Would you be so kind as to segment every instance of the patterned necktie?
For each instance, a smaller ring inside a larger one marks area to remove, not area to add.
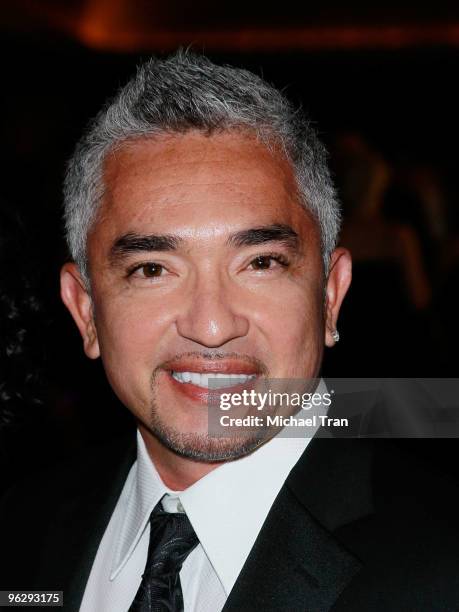
[[[179,574],[183,563],[188,555],[198,545],[198,539],[186,514],[165,512],[159,502],[150,516],[150,537],[147,561],[142,580],[134,600],[130,607],[128,612],[183,612],[184,606]]]

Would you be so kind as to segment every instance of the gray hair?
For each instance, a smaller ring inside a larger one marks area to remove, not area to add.
[[[67,168],[64,186],[65,228],[70,253],[88,283],[88,273],[86,247],[88,234],[94,221],[104,192],[103,172],[106,155],[128,139],[165,134],[182,134],[194,129],[209,133],[231,130],[250,130],[266,144],[273,143],[281,149],[294,168],[301,203],[313,214],[319,224],[323,259],[327,274],[330,256],[336,244],[340,223],[340,209],[327,164],[327,154],[315,131],[301,109],[295,109],[282,93],[249,71],[228,66],[218,66],[205,57],[181,50],[166,59],[151,58],[139,67],[136,74],[96,116],[79,142]]]

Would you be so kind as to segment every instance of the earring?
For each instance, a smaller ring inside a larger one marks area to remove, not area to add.
[[[337,342],[338,342],[340,338],[340,337],[339,333],[337,329],[334,329],[331,333],[332,337],[336,343]]]

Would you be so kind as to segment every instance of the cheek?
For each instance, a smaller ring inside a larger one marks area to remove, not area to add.
[[[120,398],[127,403],[132,403],[132,394],[138,399],[145,396],[150,387],[152,374],[157,364],[155,353],[165,332],[169,325],[167,314],[167,306],[158,304],[155,308],[150,304],[145,304],[138,300],[136,302],[124,299],[110,301],[101,299],[99,308],[96,305],[96,326],[102,359],[109,381]]]
[[[253,321],[268,342],[272,361],[279,368],[291,370],[297,363],[299,367],[309,361],[315,362],[322,350],[324,327],[322,302],[320,298],[320,291],[304,290],[305,289],[288,292],[277,292],[272,294],[271,298],[264,301],[262,307],[253,316]]]
[[[119,351],[123,349],[129,353],[136,354],[148,347],[152,347],[164,328],[169,322],[171,310],[167,299],[152,300],[148,295],[132,297],[129,294],[112,299],[101,299],[96,302],[96,326],[102,351],[115,348]],[[123,359],[123,353],[118,356]]]

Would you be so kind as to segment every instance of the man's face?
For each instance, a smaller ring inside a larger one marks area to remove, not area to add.
[[[87,240],[92,297],[79,324],[89,357],[101,355],[109,381],[122,402],[129,408],[144,427],[177,453],[208,460],[241,454],[241,442],[211,439],[207,435],[207,375],[239,375],[275,378],[309,378],[318,375],[322,356],[327,312],[324,303],[324,275],[317,224],[298,202],[295,180],[289,163],[249,136],[235,133],[208,136],[194,132],[181,135],[139,140],[127,144],[108,157],[105,167],[105,196],[95,224]]]

